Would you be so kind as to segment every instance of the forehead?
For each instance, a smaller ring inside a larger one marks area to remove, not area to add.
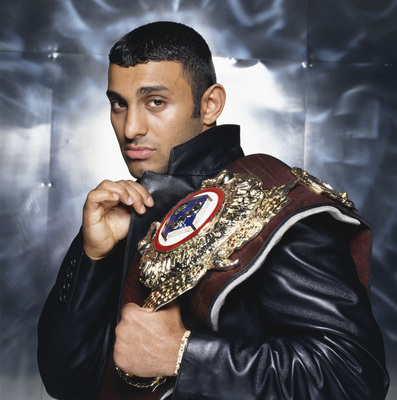
[[[157,87],[161,86],[173,91],[190,91],[190,86],[183,74],[182,66],[179,62],[169,61],[154,62],[153,61],[143,64],[138,64],[132,67],[122,67],[115,64],[109,64],[108,81],[109,89],[117,90],[129,88],[137,90],[141,87]]]

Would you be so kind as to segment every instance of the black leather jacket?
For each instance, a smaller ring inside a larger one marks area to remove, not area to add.
[[[263,267],[229,294],[219,316],[219,330],[215,332],[208,328],[194,329],[190,337],[172,395],[172,399],[306,399],[372,399],[384,399],[387,391],[388,377],[385,367],[382,337],[372,314],[368,295],[358,280],[356,270],[350,254],[343,224],[323,213],[305,219],[291,227],[279,243],[271,251]],[[99,392],[114,336],[122,283],[135,251],[137,242],[146,234],[149,224],[154,220],[159,221],[176,202],[199,186],[201,181],[215,174],[242,155],[237,127],[221,126],[205,132],[196,138],[172,150],[168,175],[147,172],[140,182],[154,195],[155,207],[142,216],[133,213],[129,235],[106,259],[92,262],[83,252],[80,234],[73,242],[63,262],[56,282],[47,300],[40,319],[38,356],[40,372],[49,395],[59,399],[95,399]]]

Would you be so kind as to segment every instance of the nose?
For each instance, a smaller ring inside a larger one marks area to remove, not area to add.
[[[128,111],[124,127],[124,135],[127,140],[132,140],[141,136],[145,136],[147,132],[147,128],[146,119],[143,112],[136,108],[130,108]]]

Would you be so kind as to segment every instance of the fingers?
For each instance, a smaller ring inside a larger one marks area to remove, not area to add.
[[[149,308],[140,307],[134,303],[128,303],[123,306],[120,313],[120,321],[127,320],[131,323],[137,323],[145,325],[151,324],[152,322],[157,320],[158,324],[161,320],[172,325],[170,326],[180,326],[182,322],[180,311],[180,306],[177,300],[174,301],[164,306],[155,312],[153,309]]]
[[[95,189],[88,194],[85,207],[86,211],[91,212],[97,211],[98,207],[110,208],[121,202],[127,206],[131,206],[137,213],[141,214],[145,213],[147,207],[152,207],[154,204],[153,200],[149,192],[141,185],[131,180],[123,181],[125,180],[114,182],[109,180],[105,180]]]
[[[127,235],[130,222],[132,208],[139,214],[146,213],[146,207],[153,207],[153,200],[149,192],[142,186],[136,182],[130,180],[114,182],[109,180],[106,180],[99,184],[97,188],[91,191],[87,196],[83,211],[83,246],[86,253],[91,259],[100,259],[106,256],[113,249],[115,245]]]
[[[152,312],[154,311],[150,308],[147,308],[141,307],[134,303],[126,303],[121,309],[120,315],[121,314],[122,316],[124,312],[127,313],[130,311],[134,311],[130,309],[135,309],[136,312],[137,310],[147,312]]]
[[[120,194],[120,199],[125,205],[132,206],[137,213],[141,214],[145,213],[147,207],[153,207],[154,203],[153,199],[149,192],[141,185],[131,180],[126,181],[119,181],[115,183],[119,185],[125,189],[122,194],[116,192],[113,194],[117,196]]]
[[[151,308],[141,307],[135,303],[129,302],[131,303],[126,303],[121,309],[120,315],[121,314],[122,315],[124,311],[127,313],[133,309],[138,309],[139,311],[152,313],[156,312]],[[161,311],[162,312],[166,310],[169,310],[169,312],[180,313],[180,305],[177,299],[176,299],[165,305],[158,311],[157,312]]]

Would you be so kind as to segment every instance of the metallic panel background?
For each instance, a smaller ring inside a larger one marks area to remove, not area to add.
[[[228,90],[228,101],[220,123],[238,123],[242,125],[243,145],[246,153],[263,152],[275,155],[291,165],[301,166],[341,190],[347,190],[360,212],[374,227],[372,298],[374,312],[383,332],[392,382],[388,400],[397,399],[397,266],[397,59],[397,0],[363,0],[359,1],[331,0],[194,0],[2,0],[0,4],[0,205],[0,296],[1,302],[0,329],[0,398],[13,400],[48,399],[40,381],[36,364],[36,333],[37,319],[65,252],[80,225],[82,207],[86,194],[104,178],[117,179],[128,176],[109,122],[109,108],[105,96],[108,49],[121,35],[141,24],[157,20],[173,20],[191,25],[203,34],[213,49],[219,80]]]

